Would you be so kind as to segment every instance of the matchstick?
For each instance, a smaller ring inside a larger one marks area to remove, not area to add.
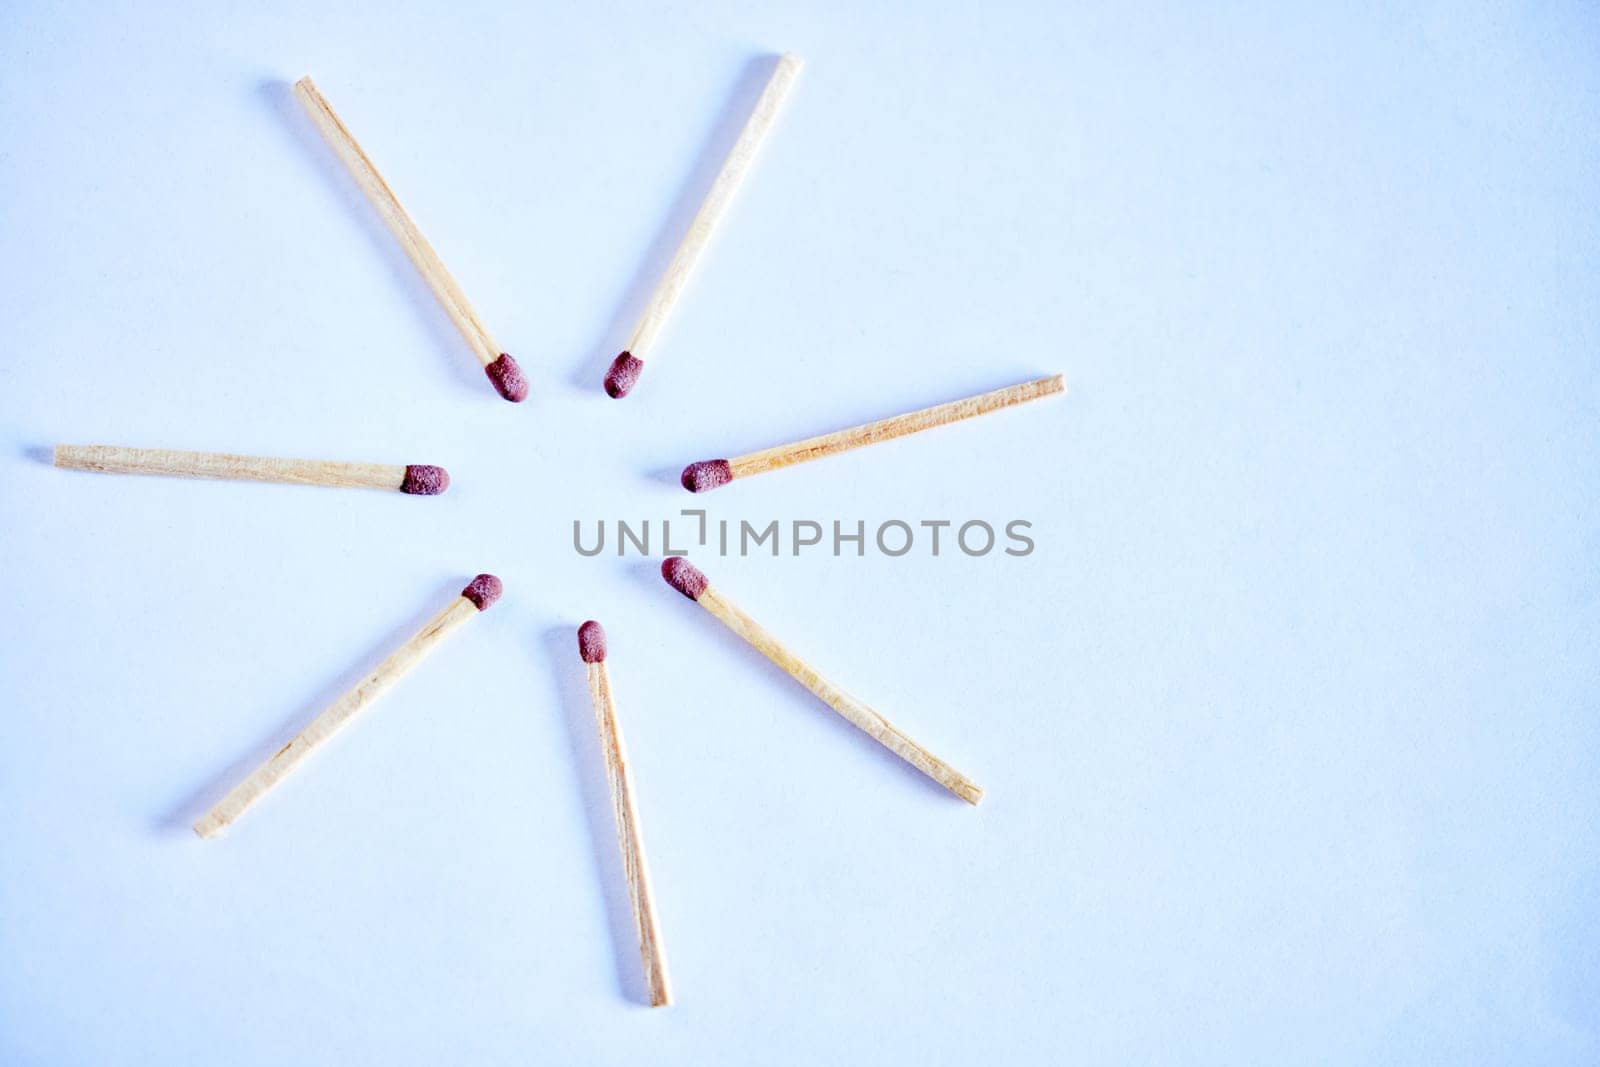
[[[580,656],[586,665],[587,678],[605,760],[618,840],[622,856],[650,1006],[670,1006],[671,996],[664,951],[634,797],[634,788],[605,661],[607,653],[605,632],[598,622],[591,620],[582,624],[577,635]]]
[[[413,495],[437,495],[449,488],[450,478],[446,469],[432,465],[394,465],[246,456],[229,454],[95,445],[56,445],[53,459],[55,467],[111,473],[160,475],[206,479],[239,480],[339,487],[385,489]]]
[[[897,756],[963,800],[976,806],[984,792],[977,784],[909,738],[874,709],[834,685],[710,585],[705,575],[683,557],[670,557],[662,562],[662,578],[686,597],[697,602],[742,639],[807,688],[824,703]]]
[[[206,840],[219,834],[358,713],[379,698],[457,627],[491,606],[503,591],[500,579],[487,573],[476,576],[452,602],[357,684],[319,714],[309,725],[229,792],[223,799],[193,826],[195,833]]]
[[[343,162],[472,349],[497,391],[507,400],[520,403],[528,394],[528,384],[517,362],[507,353],[502,351],[457,284],[354,137],[315,86],[308,75],[294,84],[293,91],[329,145]]]
[[[843,430],[726,459],[703,460],[688,465],[681,474],[681,485],[692,492],[705,492],[737,479],[816,459],[938,427],[1065,391],[1063,376],[1055,375]]]
[[[699,257],[747,173],[763,141],[771,128],[804,63],[799,57],[787,54],[781,56],[761,95],[648,302],[624,350],[615,358],[604,380],[605,391],[613,398],[623,397],[632,389],[643,369],[643,363],[690,276]]]

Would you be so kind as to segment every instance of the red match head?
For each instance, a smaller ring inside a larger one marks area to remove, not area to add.
[[[432,465],[407,465],[400,489],[403,493],[415,495],[437,495],[446,491],[450,484],[449,474],[444,468]]]
[[[669,557],[662,562],[661,572],[664,579],[686,597],[697,601],[709,584],[706,576],[686,559],[682,557]]]
[[[733,479],[729,462],[723,458],[692,463],[683,470],[680,481],[684,488],[696,493],[707,491],[726,484]]]
[[[500,598],[503,588],[501,580],[491,574],[479,574],[464,588],[461,595],[472,602],[480,612],[486,610]]]
[[[611,398],[620,398],[626,396],[636,383],[642,371],[643,361],[635,357],[629,351],[623,351],[615,358],[604,379],[604,389]]]
[[[507,353],[501,353],[499,357],[485,367],[486,374],[502,397],[510,402],[520,402],[527,397],[529,390],[528,383],[515,360]]]
[[[577,637],[580,656],[585,663],[604,662],[607,653],[606,636],[604,629],[597,621],[590,620],[583,623],[577,631]]]

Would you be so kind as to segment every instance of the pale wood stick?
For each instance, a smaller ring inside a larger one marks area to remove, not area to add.
[[[906,762],[960,798],[975,806],[982,798],[982,788],[904,734],[876,710],[839,688],[779,641],[742,610],[711,587],[704,574],[682,557],[672,557],[662,563],[663,578],[680,592],[699,603],[718,620],[805,687],[845,719]]]
[[[500,594],[500,581],[492,575],[479,575],[459,596],[355,686],[320,713],[309,725],[229,792],[217,805],[193,825],[195,833],[206,839],[215,837],[357,714],[379,698],[448,635],[473,616],[488,608]]]
[[[427,240],[412,220],[365,152],[307,75],[294,84],[294,92],[331,148],[335,151],[437,297],[482,364],[486,366],[498,357],[501,350]]]
[[[1054,375],[874,422],[730,458],[699,461],[685,468],[681,479],[684,487],[696,492],[708,490],[738,478],[747,477],[942,426],[1065,391],[1063,375]]]
[[[295,83],[292,89],[326,141],[337,154],[411,260],[487,371],[507,357],[431,246],[396,197],[363,149],[316,87],[308,75]],[[521,396],[510,396],[497,380],[496,385],[508,399],[521,400]],[[526,394],[526,383],[520,383],[522,395]],[[521,382],[520,371],[515,377]]]
[[[779,60],[763,91],[645,308],[625,350],[638,360],[645,359],[692,272],[697,260],[744,179],[764,139],[770,130],[803,65],[799,57],[785,53]]]
[[[908,737],[873,708],[839,688],[780,642],[739,608],[708,586],[697,601],[715,617],[850,722],[903,760],[967,802],[976,805],[982,798],[982,788]]]
[[[52,459],[56,467],[109,473],[158,475],[209,479],[242,480],[324,486],[383,489],[431,496],[444,491],[450,481],[444,469],[430,465],[396,465],[248,456],[231,454],[95,445],[56,445]]]
[[[605,662],[601,660],[586,662],[587,679],[605,761],[615,820],[616,833],[623,860],[631,907],[642,960],[647,992],[651,1006],[667,1006],[672,1002],[665,955],[635,802],[634,789],[621,729],[616,717],[614,699]]]

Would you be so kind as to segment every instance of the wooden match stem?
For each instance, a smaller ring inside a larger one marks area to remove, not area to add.
[[[799,57],[786,54],[780,58],[762,93],[646,306],[626,348],[636,359],[645,359],[692,272],[697,260],[744,179],[761,145],[771,128],[803,65]]]
[[[740,609],[709,586],[697,597],[697,602],[730,629],[846,719],[886,748],[960,798],[975,805],[982,799],[982,788],[912,740],[874,709],[840,689],[780,642]]]
[[[728,460],[731,478],[746,477],[939,427],[1065,391],[1064,376],[1055,375],[827,434],[742,455]]]
[[[142,474],[211,479],[239,480],[339,487],[372,488],[398,491],[406,476],[407,465],[377,464],[245,456],[229,454],[92,445],[57,445],[54,450],[54,466],[61,468],[125,474]]]
[[[672,1002],[662,937],[658,922],[635,802],[634,789],[621,730],[616,718],[614,700],[605,662],[586,662],[588,684],[599,731],[613,806],[618,843],[621,851],[650,1005],[665,1006]]]
[[[481,363],[486,367],[498,359],[502,351],[432,247],[412,220],[365,152],[316,87],[308,75],[294,84],[293,91],[326,141],[342,161],[438,299]]]
[[[416,634],[381,662],[372,672],[323,711],[294,738],[236,786],[193,827],[201,838],[212,838],[227,827],[337,731],[389,689],[449,634],[480,611],[466,596],[458,596]]]

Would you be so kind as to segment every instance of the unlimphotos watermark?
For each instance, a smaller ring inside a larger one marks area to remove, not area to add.
[[[977,557],[998,553],[1013,557],[1028,557],[1036,549],[1030,520],[1018,519],[993,523],[983,519],[953,520],[949,519],[885,520],[870,526],[865,519],[849,520],[773,519],[763,524],[742,520],[709,520],[704,509],[684,509],[677,520],[573,520],[573,549],[582,556],[596,557],[610,550],[617,556],[686,556],[693,549],[709,549],[721,556],[762,554],[799,556],[805,553],[865,556],[870,551],[893,558],[915,553],[937,557],[945,553]]]

